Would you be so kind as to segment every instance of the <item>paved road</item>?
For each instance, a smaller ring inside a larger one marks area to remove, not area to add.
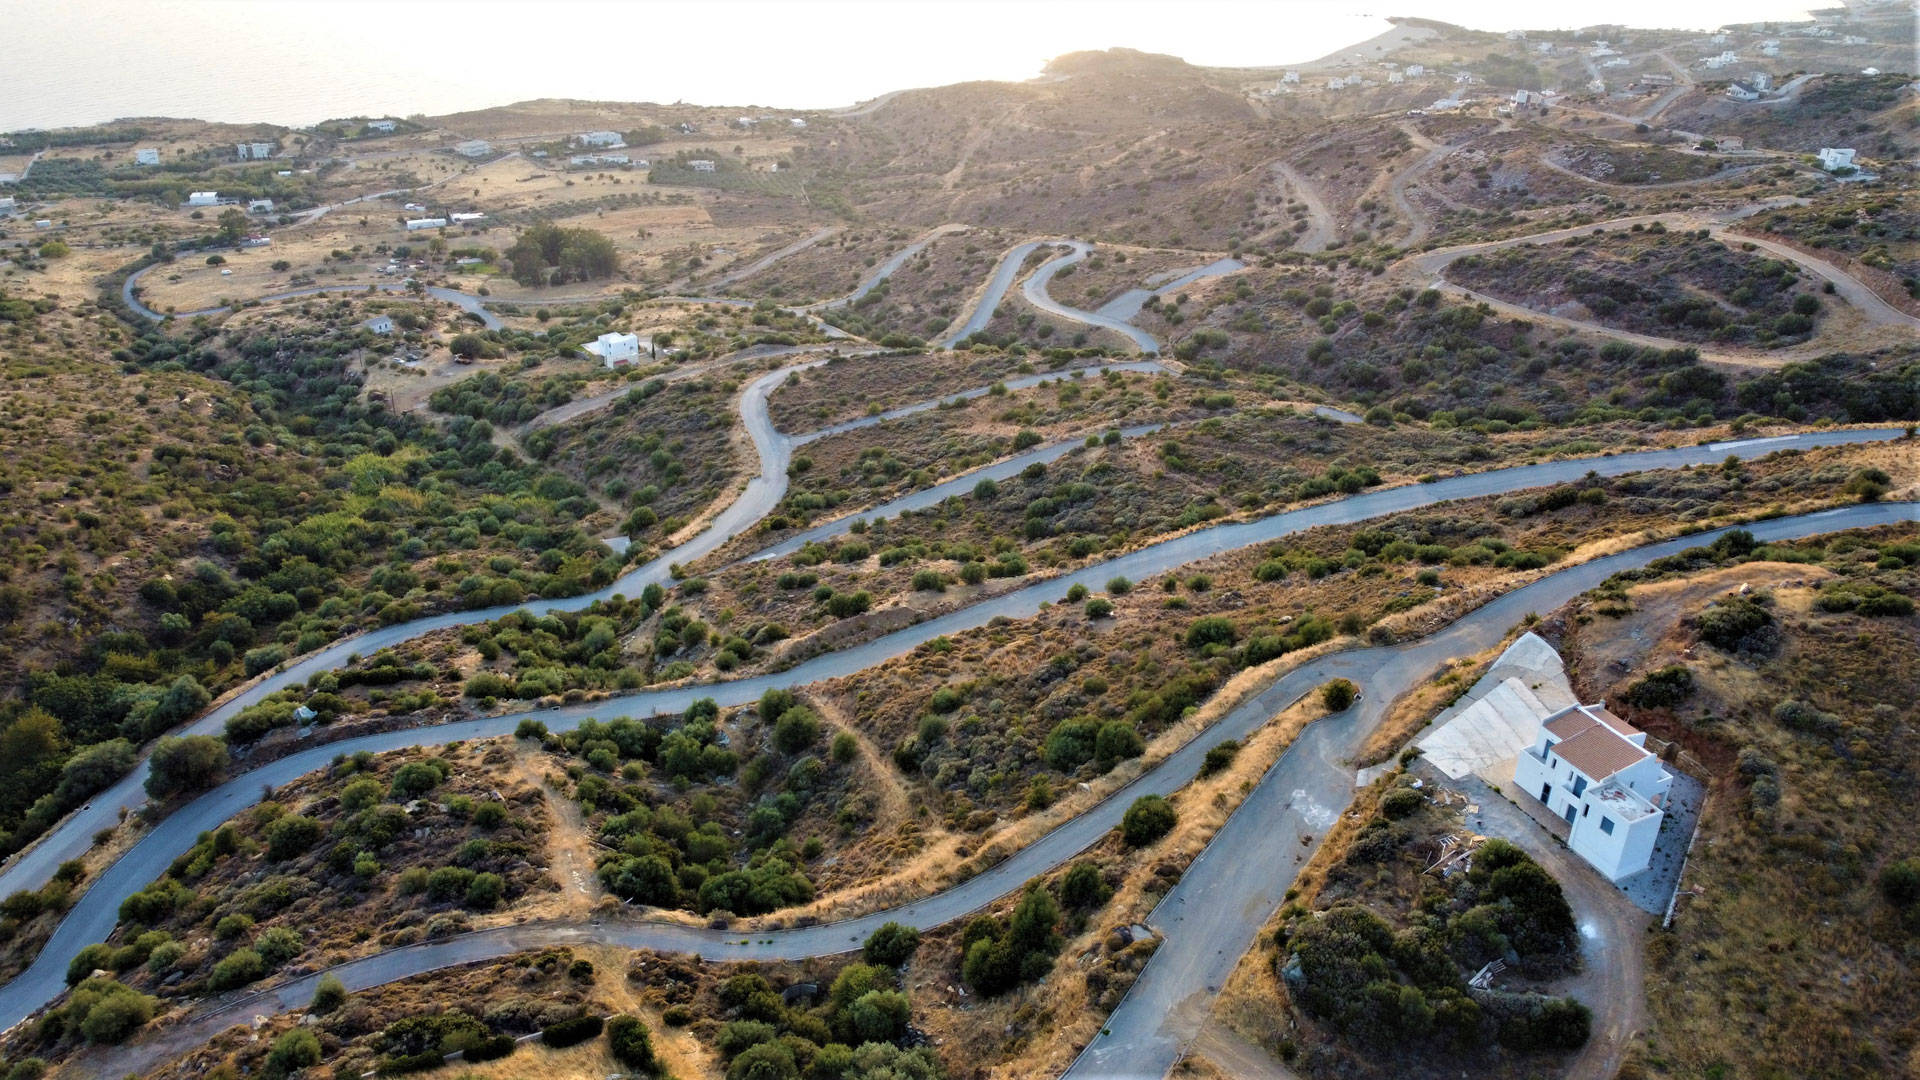
[[[439,969],[550,945],[587,942],[685,953],[725,960],[788,960],[849,952],[887,920],[929,929],[965,917],[1084,850],[1113,829],[1131,801],[1147,793],[1170,795],[1197,776],[1205,751],[1223,738],[1242,739],[1299,698],[1333,677],[1351,677],[1369,691],[1356,708],[1309,726],[1267,774],[1149,920],[1165,941],[1105,1029],[1068,1072],[1069,1076],[1162,1078],[1203,1026],[1213,995],[1279,903],[1294,874],[1320,837],[1352,798],[1350,757],[1362,746],[1394,697],[1428,676],[1439,661],[1491,647],[1527,612],[1553,610],[1614,573],[1713,539],[1707,532],[1608,556],[1536,581],[1471,612],[1437,634],[1410,645],[1327,654],[1296,668],[1113,795],[986,871],[955,887],[898,908],[828,924],[783,931],[726,931],[657,922],[543,923],[502,927],[368,956],[331,969],[353,991]],[[168,819],[107,873],[81,901],[136,884],[121,867],[141,861],[158,874],[179,848],[257,798],[260,783],[282,783],[344,752],[483,737],[512,730],[512,716],[417,731],[394,732],[310,750],[226,783]],[[1918,504],[1868,504],[1750,526],[1765,541],[1919,519]],[[305,1007],[321,976],[317,973],[236,1002],[173,1029],[201,1039],[253,1015]],[[0,992],[0,1025],[10,1026],[60,990],[67,949],[50,942],[39,963]],[[604,705],[543,713],[550,727],[565,727],[586,713],[609,714]],[[1067,582],[1054,581],[1019,592],[1056,596]],[[703,687],[635,697],[693,696]],[[78,906],[56,940],[82,915]]]
[[[1136,316],[1150,297],[1172,295],[1190,284],[1207,278],[1221,276],[1244,268],[1246,264],[1239,259],[1227,257],[1177,275],[1173,279],[1151,288],[1139,288],[1128,290],[1100,307],[1095,314],[1108,318],[1128,322]]]
[[[969,227],[963,224],[944,224],[931,230],[909,245],[892,256],[863,281],[855,290],[846,296],[797,309],[803,311],[817,311],[845,306],[864,297],[937,238],[949,234],[966,231]]]
[[[1076,239],[1064,242],[1071,250],[1041,265],[1023,284],[1023,295],[1030,304],[1053,315],[1087,325],[1109,329],[1127,336],[1141,352],[1155,356],[1161,351],[1158,341],[1149,334],[1125,321],[1078,309],[1055,301],[1047,291],[1048,284],[1059,271],[1083,260],[1093,251],[1093,245]]]
[[[66,960],[83,945],[104,939],[116,923],[119,900],[157,877],[197,835],[258,800],[262,784],[281,785],[330,761],[335,754],[441,743],[511,732],[522,715],[536,715],[560,731],[588,717],[682,713],[697,697],[712,697],[724,705],[747,704],[768,688],[800,685],[862,672],[934,638],[979,627],[994,617],[1029,618],[1076,583],[1096,589],[1115,574],[1142,580],[1227,551],[1269,542],[1315,526],[1352,523],[1444,502],[1572,481],[1592,472],[1609,476],[1644,470],[1718,464],[1728,456],[1755,457],[1781,449],[1887,441],[1902,436],[1899,429],[1822,431],[1793,436],[1533,464],[1369,492],[1268,517],[1196,530],[1025,588],[1012,590],[852,647],[810,659],[786,671],[712,684],[631,693],[602,701],[350,739],[303,751],[243,774],[164,819],[125,855],[106,870],[71,909],[33,966],[0,991],[0,1030],[10,1026],[61,991]],[[237,695],[184,729],[195,733],[218,733],[227,718],[271,691],[340,665],[348,654],[394,645],[430,630],[499,617],[514,609],[577,610],[596,600],[669,579],[667,564],[708,553],[771,510],[783,492],[789,443],[765,420],[765,397],[788,373],[782,369],[753,382],[744,392],[742,410],[764,466],[740,500],[718,515],[708,532],[595,593],[537,604],[450,613],[377,630],[323,649]],[[139,806],[145,769],[138,768],[66,820],[0,876],[0,895],[44,883],[59,862],[83,852],[92,833],[117,821],[119,808]],[[1008,864],[1027,867],[1023,853]]]
[[[953,334],[937,343],[939,349],[951,349],[961,340],[986,327],[993,317],[996,309],[1014,280],[1028,255],[1044,246],[1072,242],[1062,238],[1049,238],[1030,241],[1013,247],[1002,256],[973,310]]]
[[[1352,678],[1367,692],[1357,707],[1309,726],[1265,776],[1148,920],[1164,942],[1100,1034],[1085,1050],[1065,1076],[1160,1080],[1200,1033],[1219,988],[1278,907],[1297,872],[1353,798],[1352,761],[1397,695],[1427,678],[1441,661],[1490,648],[1527,613],[1551,611],[1615,573],[1711,540],[1713,532],[1638,548],[1582,564],[1500,597],[1430,637],[1402,647],[1329,654],[1289,674],[1192,745],[1227,736],[1239,714],[1250,710],[1263,719],[1332,677]],[[1862,505],[1746,526],[1762,542],[1920,519],[1920,504]]]

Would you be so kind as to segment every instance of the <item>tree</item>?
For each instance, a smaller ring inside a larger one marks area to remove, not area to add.
[[[224,741],[213,736],[191,735],[182,737],[165,737],[157,743],[150,759],[149,775],[144,786],[149,795],[157,799],[165,799],[177,793],[199,791],[211,786],[222,776],[229,762],[228,750]]]
[[[1350,707],[1358,696],[1357,688],[1350,680],[1339,678],[1327,683],[1322,690],[1322,700],[1325,707],[1332,712],[1340,712]]]
[[[549,222],[539,222],[525,229],[503,256],[510,262],[513,279],[523,285],[534,286],[600,279],[611,276],[619,268],[618,254],[611,241],[590,229],[562,227]]]
[[[1112,895],[1113,890],[1106,882],[1098,866],[1090,862],[1081,862],[1072,866],[1064,876],[1061,883],[1061,900],[1070,909],[1087,910],[1105,903]]]
[[[246,213],[235,207],[229,207],[218,216],[217,223],[219,237],[225,243],[234,244],[247,234],[250,224]]]
[[[820,723],[816,713],[804,706],[795,706],[781,714],[775,725],[774,738],[775,745],[783,752],[791,754],[803,751],[815,744],[819,738]]]
[[[70,758],[62,769],[61,778],[55,790],[55,800],[65,805],[74,805],[108,786],[131,770],[138,758],[128,740],[116,738],[81,749]]]
[[[302,816],[290,815],[276,819],[267,830],[267,858],[273,861],[283,861],[305,853],[321,838],[324,828],[318,820]]]
[[[868,963],[889,968],[897,968],[906,963],[917,949],[920,942],[920,934],[916,929],[897,922],[889,921],[874,931],[863,945],[863,957]]]
[[[1156,795],[1148,795],[1137,798],[1122,817],[1122,837],[1129,846],[1140,847],[1153,843],[1168,833],[1177,822],[1177,813],[1163,797]]]
[[[1879,883],[1882,892],[1889,903],[1904,908],[1920,904],[1920,857],[1910,857],[1887,864],[1880,872]]]
[[[871,990],[857,999],[847,1011],[846,1024],[857,1042],[892,1042],[904,1035],[911,1017],[910,1003],[905,995],[896,990]]]
[[[648,1027],[636,1017],[622,1014],[611,1017],[606,1024],[606,1034],[611,1055],[622,1064],[638,1070],[651,1071],[655,1065],[655,1057]]]
[[[463,333],[455,336],[449,343],[450,350],[455,356],[471,360],[489,355],[489,343],[480,334],[470,333]]]

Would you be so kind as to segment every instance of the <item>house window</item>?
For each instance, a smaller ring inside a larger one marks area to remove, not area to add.
[[[1611,818],[1603,815],[1601,819],[1600,826],[1602,832],[1611,835],[1614,830],[1614,823]]]
[[[1590,816],[1591,804],[1587,804],[1583,806],[1582,813],[1582,817]]]
[[[1572,790],[1572,794],[1577,798],[1582,795],[1589,783],[1585,777],[1575,776]]]

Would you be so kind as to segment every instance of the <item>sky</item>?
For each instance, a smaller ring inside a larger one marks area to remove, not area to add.
[[[816,0],[547,0],[0,0],[0,129],[92,123],[125,116],[161,115],[301,125],[336,116],[451,112],[539,97],[822,108],[851,104],[890,90],[979,79],[1017,80],[1034,77],[1048,58],[1071,51],[1126,46],[1217,66],[1269,66],[1308,61],[1388,29],[1385,15],[1415,15],[1483,29],[1569,29],[1601,19],[1634,26],[1709,29],[1727,22],[1804,19],[1809,0],[1612,0],[1603,6],[1511,0]]]

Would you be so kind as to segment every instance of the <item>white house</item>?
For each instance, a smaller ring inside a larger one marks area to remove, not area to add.
[[[1631,61],[1625,57],[1615,57],[1604,62],[1601,66],[1610,68],[1625,67],[1630,65]]]
[[[1735,81],[1726,90],[1727,96],[1737,101],[1748,102],[1758,100],[1761,95],[1757,90],[1743,82]]]
[[[625,146],[623,134],[613,131],[594,131],[578,134],[575,141],[582,146],[614,148]]]
[[[797,129],[803,129],[807,127],[807,122],[804,118],[794,117],[789,120],[790,128]]]
[[[1862,69],[1861,74],[1868,76],[1876,76],[1882,73],[1879,68],[1873,67]]]
[[[202,192],[191,192],[187,201],[188,207],[205,207],[218,205],[219,200],[217,191],[206,191]]]
[[[271,198],[250,199],[247,205],[247,213],[270,214],[274,212],[274,204]]]
[[[433,217],[429,218],[409,219],[405,222],[406,231],[417,231],[448,226],[448,219],[440,217]]]
[[[570,164],[577,166],[608,165],[628,166],[632,163],[628,154],[582,154],[570,156]]]
[[[140,148],[135,150],[134,161],[137,166],[156,166],[160,164],[160,151],[156,148]]]
[[[1615,883],[1648,867],[1664,814],[1662,809],[1674,778],[1645,746],[1646,735],[1598,704],[1571,706],[1540,716],[1534,743],[1516,757],[1514,784],[1570,823],[1568,846]],[[1501,684],[1524,699],[1534,697],[1517,678]]]
[[[1764,93],[1773,90],[1773,78],[1768,72],[1754,72],[1745,81],[1756,90]]]
[[[1344,78],[1336,77],[1327,80],[1326,89],[1333,90],[1342,89],[1348,84]]]
[[[640,339],[636,334],[607,333],[600,335],[597,339],[582,346],[585,351],[600,358],[608,369],[636,362],[640,355]]]
[[[253,234],[242,238],[239,244],[240,248],[258,248],[271,246],[272,242],[270,237],[262,234]]]
[[[715,172],[715,162],[711,160],[697,159],[688,161],[688,167],[694,171],[707,172]]]
[[[486,214],[481,212],[467,212],[465,213],[454,213],[449,216],[452,223],[459,224],[464,224],[485,219]]]
[[[1393,71],[1388,74],[1388,80],[1389,84],[1401,84],[1405,82],[1405,77],[1400,71]]]
[[[1296,70],[1289,70],[1284,73],[1280,83],[1285,84],[1296,84],[1300,83],[1300,72]]]
[[[375,334],[390,335],[394,332],[394,323],[389,316],[381,315],[364,321],[361,326]]]
[[[11,213],[15,207],[15,197],[10,196],[0,197],[0,213]]]
[[[1818,153],[1818,159],[1822,168],[1830,172],[1837,171],[1841,169],[1854,167],[1855,149],[1851,148],[1822,148]]]
[[[273,143],[265,142],[236,143],[236,156],[241,160],[264,160],[270,158],[273,154],[275,147]]]
[[[1778,40],[1769,40],[1763,42],[1760,47],[1761,55],[1768,57],[1777,57],[1779,54],[1780,44]]]
[[[751,129],[758,126],[760,120],[749,117],[738,117],[736,121],[737,126],[744,129]]]
[[[454,148],[454,152],[462,156],[473,158],[483,157],[491,153],[492,149],[490,143],[484,140],[475,139],[459,143]]]
[[[1554,45],[1550,42],[1542,42],[1535,45],[1536,52],[1543,54],[1550,54],[1554,52]]]
[[[1606,92],[1606,84],[1603,79],[1596,78],[1589,81],[1586,88],[1591,92],[1597,94]]]
[[[397,127],[397,121],[390,119],[380,119],[371,121],[366,124],[366,130],[383,133],[393,133]]]
[[[1418,78],[1424,76],[1426,70],[1423,65],[1417,64],[1407,66],[1404,70],[1405,76],[1409,78]]]

